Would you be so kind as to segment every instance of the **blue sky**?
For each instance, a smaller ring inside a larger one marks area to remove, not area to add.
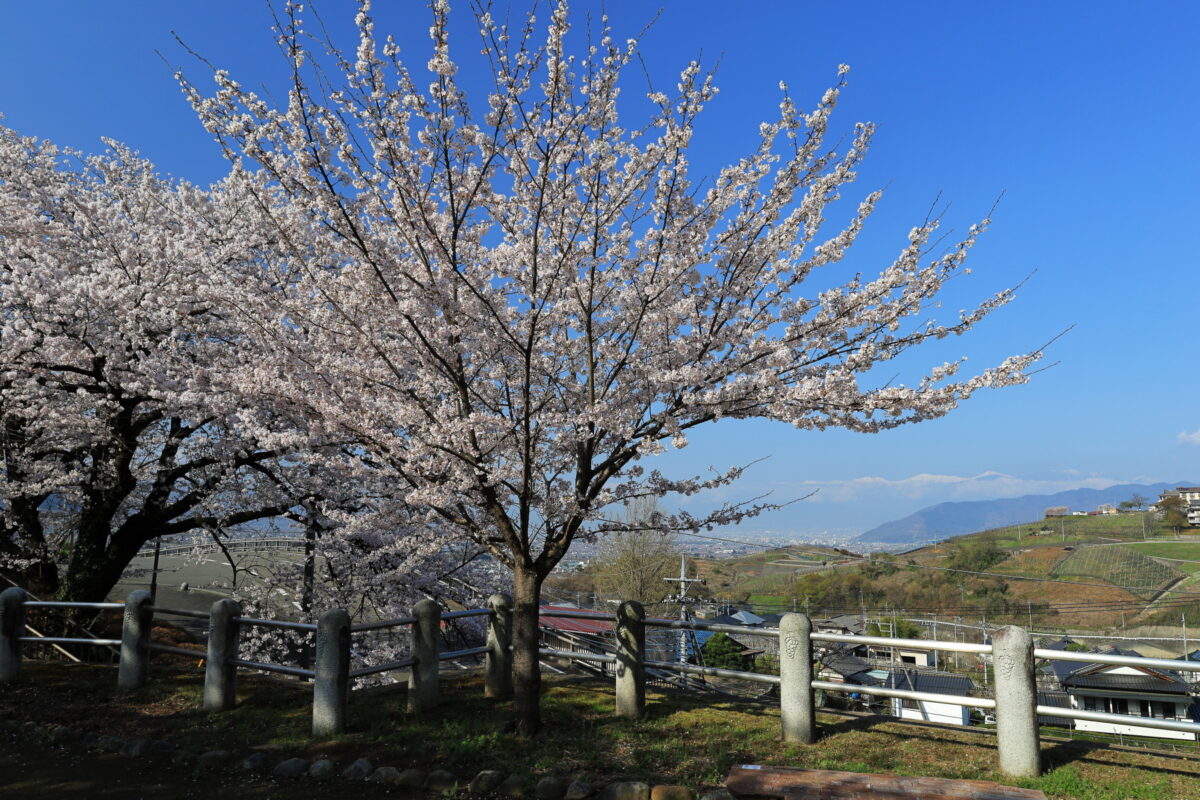
[[[784,79],[801,107],[812,106],[842,61],[851,65],[850,84],[833,122],[839,133],[861,119],[878,123],[880,132],[848,199],[885,186],[885,200],[846,265],[867,275],[887,263],[939,194],[949,205],[947,224],[959,231],[983,216],[1003,192],[993,227],[971,255],[972,275],[954,284],[944,301],[949,314],[1032,274],[1016,301],[967,337],[940,344],[906,363],[911,369],[966,354],[976,370],[1038,345],[1074,326],[1048,353],[1055,365],[1025,386],[979,395],[946,419],[878,435],[802,432],[770,423],[724,423],[691,435],[691,448],[659,459],[668,471],[766,458],[728,496],[748,496],[769,490],[782,500],[821,488],[815,497],[745,525],[748,530],[863,529],[941,500],[987,498],[1122,482],[1200,480],[1200,380],[1196,344],[1200,163],[1195,150],[1200,121],[1200,63],[1193,57],[1200,5],[1187,2],[834,3],[661,0],[662,14],[643,41],[647,67],[664,84],[690,59],[719,60],[720,96],[704,116],[696,160],[713,168],[743,155],[759,122],[772,114]],[[89,3],[43,0],[0,5],[0,111],[9,127],[80,149],[96,150],[105,136],[129,142],[171,174],[204,183],[221,176],[224,164],[184,101],[163,58],[203,80],[205,70],[177,45],[170,32],[244,83],[279,87],[280,67],[265,6],[253,0]],[[377,2],[378,30],[395,34],[415,69],[427,60],[429,14],[421,1]],[[660,4],[610,0],[606,6],[621,37],[635,33]],[[317,7],[335,37],[347,46],[353,3],[322,0]],[[461,0],[455,9],[464,44],[472,32]],[[578,2],[572,6],[579,20],[599,4]]]

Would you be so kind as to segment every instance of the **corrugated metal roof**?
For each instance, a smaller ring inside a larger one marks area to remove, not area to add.
[[[582,619],[558,617],[553,616],[553,611],[577,611],[581,609],[571,609],[563,607],[549,606],[540,606],[539,611],[540,617],[539,622],[542,626],[564,631],[598,634],[602,634],[612,631],[616,623],[610,619]]]

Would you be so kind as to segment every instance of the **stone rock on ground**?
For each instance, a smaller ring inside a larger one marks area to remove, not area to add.
[[[538,800],[563,800],[567,787],[566,782],[553,776],[540,779],[535,787],[535,795]]]
[[[722,787],[707,792],[702,795],[700,800],[736,800],[735,796],[726,788]]]
[[[400,774],[396,768],[388,766],[384,766],[376,769],[371,775],[366,778],[367,782],[389,785],[395,785]]]
[[[336,766],[334,762],[328,759],[320,759],[312,764],[309,769],[308,773],[311,778],[319,780],[327,779],[333,776]]]
[[[574,779],[568,787],[565,794],[564,800],[585,800],[593,794],[595,790],[591,783],[582,779]]]
[[[412,768],[401,770],[396,780],[396,784],[403,787],[415,789],[419,789],[425,785],[427,774],[423,770]]]
[[[694,794],[689,788],[679,785],[657,785],[652,788],[650,796],[651,800],[694,800]]]
[[[272,771],[272,775],[276,777],[290,779],[298,778],[308,772],[309,764],[306,759],[298,757],[294,757],[285,760],[277,764]]]
[[[364,758],[360,758],[354,762],[342,772],[341,777],[350,780],[363,780],[374,772],[374,767],[368,759]]]
[[[506,776],[506,773],[496,770],[482,770],[470,782],[468,792],[473,795],[479,795],[490,794],[502,783]]]
[[[171,755],[171,762],[178,765],[189,766],[195,764],[198,759],[197,755],[193,752],[185,749],[177,749]]]
[[[437,793],[445,793],[454,791],[460,782],[454,774],[444,770],[436,770],[429,773],[424,782],[424,787],[427,791]]]
[[[495,791],[496,795],[509,798],[524,798],[527,794],[527,782],[524,777],[517,775],[512,775],[502,781]]]
[[[630,781],[628,782],[614,782],[605,787],[600,793],[599,800],[650,800],[650,787],[647,783]]]
[[[269,760],[266,754],[261,752],[256,752],[242,760],[242,769],[249,772],[258,773],[264,772],[269,768],[270,764]]]

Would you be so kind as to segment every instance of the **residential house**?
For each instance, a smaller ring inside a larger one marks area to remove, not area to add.
[[[1193,702],[1192,687],[1175,672],[1144,667],[1051,660],[1050,666],[1061,688],[1070,698],[1071,708],[1083,710],[1127,715],[1131,718],[1129,724],[1075,720],[1075,728],[1081,731],[1172,739],[1195,740],[1195,734],[1144,727],[1137,724],[1138,717],[1191,721],[1189,710]],[[1104,654],[1136,657],[1142,655],[1135,650],[1111,647],[1099,652]],[[1066,649],[1052,645],[1050,649]]]
[[[922,700],[911,700],[856,693],[849,688],[854,686],[890,688],[936,694],[969,696],[975,687],[969,676],[936,671],[906,668],[881,668],[843,648],[833,648],[818,658],[817,679],[847,685],[846,697],[851,701],[858,700],[869,707],[885,709],[893,715],[901,718],[957,725],[970,725],[970,708],[950,703]]]
[[[843,683],[944,695],[969,696],[974,688],[974,684],[968,676],[940,671],[901,668],[895,669],[876,669],[845,676]],[[869,704],[884,708],[898,718],[965,726],[970,724],[970,708],[952,703],[863,695]]]
[[[813,629],[818,632],[846,635],[861,635],[865,633],[865,628],[860,617],[848,614],[844,614],[822,620],[813,620]]]

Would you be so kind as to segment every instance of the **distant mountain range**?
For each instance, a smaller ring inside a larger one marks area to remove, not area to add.
[[[1102,504],[1115,504],[1128,500],[1136,493],[1154,501],[1162,491],[1181,485],[1197,485],[1183,481],[1145,485],[1129,484],[1116,485],[1103,489],[1076,489],[1048,495],[1027,495],[1015,498],[993,500],[946,502],[925,508],[903,518],[879,525],[855,538],[855,542],[884,543],[923,543],[1010,525],[1041,520],[1046,507],[1065,506],[1072,511],[1092,511]]]

